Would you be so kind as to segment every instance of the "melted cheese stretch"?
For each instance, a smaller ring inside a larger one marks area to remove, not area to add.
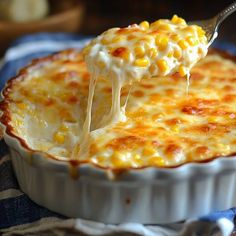
[[[149,22],[143,22],[139,25],[133,25],[126,28],[114,28],[107,31],[92,41],[84,50],[85,60],[91,75],[91,82],[89,87],[89,91],[87,115],[82,133],[83,141],[82,150],[79,154],[81,160],[86,156],[86,149],[89,145],[91,117],[91,110],[94,92],[98,75],[102,76],[106,79],[110,78],[112,85],[112,104],[110,113],[108,117],[104,117],[101,127],[105,128],[113,123],[126,120],[125,113],[121,108],[120,101],[120,96],[121,90],[124,85],[131,84],[135,81],[144,78],[150,78],[156,75],[165,75],[179,72],[182,76],[187,75],[187,91],[189,83],[189,71],[195,63],[206,55],[207,51],[207,40],[204,31],[198,26],[194,25],[188,26],[184,20],[175,15],[171,20],[159,20],[153,23],[149,26]],[[76,152],[73,152],[72,158],[77,158]]]
[[[157,166],[161,167],[172,166],[194,161],[203,161],[218,156],[226,156],[236,152],[236,64],[216,54],[209,54],[191,70],[191,88],[187,97],[185,91],[185,81],[177,74],[165,77],[155,77],[133,84],[126,110],[127,120],[110,126],[103,135],[97,135],[92,132],[92,138],[90,142],[88,162],[104,167],[115,168],[137,168],[147,166]],[[89,81],[90,77],[80,54],[74,51],[61,53],[50,63],[44,65],[31,72],[25,79],[15,80],[9,93],[9,113],[11,117],[11,125],[16,135],[24,139],[29,147],[34,150],[39,150],[51,154],[57,159],[66,161],[70,159],[74,146],[81,141],[81,133],[86,114]],[[106,80],[101,78],[97,84],[92,111],[92,130],[97,130],[104,115],[108,116],[110,111],[112,92],[111,84]],[[121,104],[125,103],[129,89],[125,87],[121,91]]]

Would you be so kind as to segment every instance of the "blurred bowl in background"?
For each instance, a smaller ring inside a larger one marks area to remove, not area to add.
[[[7,48],[13,40],[22,35],[40,32],[66,32],[73,33],[77,32],[80,28],[82,21],[84,13],[84,9],[85,9],[84,5],[81,1],[77,0],[62,0],[58,1],[54,0],[49,1],[50,5],[50,13],[48,16],[41,20],[34,21],[22,23],[17,23],[4,21],[0,21],[0,54],[2,55]]]

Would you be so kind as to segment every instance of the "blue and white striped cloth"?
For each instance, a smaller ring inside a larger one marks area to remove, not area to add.
[[[28,196],[21,191],[15,177],[6,145],[4,141],[0,141],[0,235],[64,235],[68,234],[77,235],[85,234],[90,235],[110,235],[114,233],[117,235],[144,235],[151,236],[158,235],[162,236],[193,235],[219,235],[229,236],[234,228],[234,221],[236,214],[236,208],[220,212],[215,212],[209,215],[196,220],[187,221],[183,223],[161,226],[145,226],[140,224],[130,223],[119,225],[105,225],[101,223],[87,221],[80,219],[69,219],[56,213],[50,211],[36,204],[29,199]],[[91,39],[88,37],[65,34],[49,34],[43,33],[39,34],[26,36],[17,40],[7,51],[2,61],[0,69],[0,89],[2,89],[6,81],[15,75],[19,69],[27,64],[34,58],[44,56],[54,52],[68,48],[81,48]],[[216,46],[230,51],[236,54],[236,46],[225,43],[218,43]]]

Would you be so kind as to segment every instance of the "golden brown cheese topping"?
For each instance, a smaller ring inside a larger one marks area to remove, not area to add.
[[[225,58],[219,54],[209,54],[191,71],[191,86],[187,96],[185,89],[186,82],[178,73],[171,76],[145,79],[133,85],[130,94],[126,109],[127,120],[110,126],[103,135],[92,135],[90,142],[89,152],[86,161],[102,167],[107,167],[116,169],[137,168],[149,166],[162,167],[176,166],[187,162],[208,160],[214,157],[229,155],[236,152],[236,65],[234,61]],[[50,154],[61,160],[69,161],[74,145],[79,142],[86,111],[89,80],[89,75],[80,53],[75,51],[66,51],[53,57],[41,64],[28,69],[27,75],[14,80],[10,86],[5,104],[10,115],[10,124],[13,128],[14,134],[24,139],[29,147],[34,150],[39,150]],[[109,113],[112,98],[111,85],[107,80],[99,77],[100,81],[97,85],[92,112],[92,129],[99,127],[99,123],[104,115]],[[125,103],[129,89],[125,86],[121,92],[121,104]],[[1,120],[4,122],[4,115]]]

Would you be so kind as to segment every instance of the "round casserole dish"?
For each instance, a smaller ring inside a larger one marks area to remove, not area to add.
[[[19,97],[13,96],[14,88],[27,80],[29,74],[32,81],[38,75],[38,71],[43,69],[47,74],[49,70],[46,66],[62,59],[64,63],[79,59],[75,64],[71,63],[69,67],[70,75],[74,71],[75,67],[83,63],[79,58],[79,52],[75,50],[68,50],[51,56],[33,61],[31,65],[21,70],[17,76],[9,81],[2,93],[1,112],[1,126],[4,131],[4,138],[10,149],[14,169],[21,189],[36,203],[54,211],[70,217],[78,217],[91,220],[115,224],[126,222],[136,222],[150,224],[174,222],[203,215],[215,210],[228,209],[236,204],[235,196],[236,192],[236,161],[232,152],[222,157],[218,155],[206,159],[184,163],[169,167],[147,167],[115,169],[100,166],[95,163],[73,161],[53,155],[54,148],[51,152],[44,151],[45,145],[37,146],[39,142],[39,136],[34,142],[24,135],[24,129],[18,129],[17,125],[23,125],[13,121],[16,117],[11,106]],[[29,120],[25,129],[45,135],[38,129],[29,125],[35,121]],[[232,62],[235,58],[221,52],[214,52],[219,56]],[[76,99],[69,97],[68,99],[74,103]],[[54,128],[50,126],[47,132],[51,135],[50,130]],[[17,104],[24,112],[24,106]],[[63,68],[59,73],[64,73]],[[76,86],[72,82],[70,86]],[[235,72],[231,70],[232,75]]]

